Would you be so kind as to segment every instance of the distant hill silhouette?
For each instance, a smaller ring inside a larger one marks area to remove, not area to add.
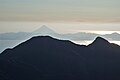
[[[116,32],[115,32],[111,34],[106,34],[102,36],[106,38],[112,40],[120,41],[120,34]]]
[[[6,49],[0,56],[0,80],[120,80],[120,46],[117,46],[119,45],[109,43],[108,41],[100,37],[97,37],[93,43],[87,46],[74,44],[70,41],[66,40],[60,40],[47,36],[43,36],[39,37],[34,37],[13,48],[14,49]]]

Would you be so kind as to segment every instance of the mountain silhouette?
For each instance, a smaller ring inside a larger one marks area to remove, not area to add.
[[[100,47],[111,44],[105,39],[101,37],[97,37],[92,44],[89,44],[89,46],[93,46],[93,45],[97,47],[100,46]]]
[[[115,32],[116,33],[102,35],[94,33],[89,33],[83,32],[73,33],[61,34],[56,32],[50,28],[45,25],[44,25],[39,28],[31,32],[21,32],[13,33],[14,32],[7,33],[1,33],[0,36],[0,44],[4,44],[1,46],[0,47],[0,53],[4,51],[5,49],[9,48],[14,47],[18,44],[19,44],[23,41],[27,40],[34,36],[50,36],[58,39],[69,40],[77,43],[80,42],[79,45],[81,42],[92,41],[95,37],[100,36],[101,36],[105,38],[110,41],[119,41],[120,39],[120,34]],[[13,42],[10,42],[11,41]]]
[[[1,39],[0,44],[3,46],[0,46],[0,53],[4,51],[5,49],[9,48],[14,47],[18,44],[19,44],[24,41],[29,39],[34,36],[44,36],[49,35],[56,38],[58,37],[54,37],[59,35],[54,31],[48,27],[44,25],[42,26],[38,29],[32,32],[22,32],[14,33],[12,32],[8,33],[4,33],[0,34],[0,41]]]
[[[66,40],[60,40],[53,38],[49,36],[37,36],[39,37],[34,37],[13,48],[14,49],[6,49],[0,56],[0,80],[120,80],[120,75],[119,77],[120,71],[120,46],[117,46],[119,45],[109,43],[108,41],[100,37],[97,37],[92,44],[88,45],[89,46],[79,45],[75,44],[70,41]]]
[[[77,41],[86,40],[93,40],[95,37],[100,36],[104,37],[109,40],[113,40],[118,41],[120,40],[120,34],[116,32],[109,34],[105,34],[103,35],[94,33],[86,32],[71,33],[64,34],[60,34],[56,32],[50,28],[45,25],[42,25],[42,26],[34,31],[30,32],[25,32],[11,33],[13,32],[9,33],[1,33],[0,36],[0,40],[25,40],[30,38],[34,36],[51,36],[55,38],[69,40]]]
[[[105,38],[118,41],[120,40],[120,34],[116,32],[113,32],[115,33],[103,35],[103,37],[107,37]]]
[[[49,28],[45,25],[42,26],[38,29],[34,31],[33,32],[33,33],[37,33],[45,35],[47,34],[48,35],[56,33],[56,32]]]
[[[56,32],[47,26],[46,25],[42,25],[41,27],[31,32],[24,32],[12,33],[14,32],[6,33],[1,33],[0,36],[0,40],[25,40],[30,38],[34,36],[51,36],[55,38],[69,40],[77,41],[86,40],[93,40],[95,37],[100,36],[104,37],[109,40],[113,40],[118,41],[120,40],[120,34],[116,32],[110,34],[106,34],[102,35],[94,33],[84,32],[70,33],[64,34],[60,34]]]

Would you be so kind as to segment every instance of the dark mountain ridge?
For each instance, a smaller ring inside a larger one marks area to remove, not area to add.
[[[119,73],[120,75],[120,57],[120,46],[117,46],[119,45],[109,43],[108,41],[100,37],[97,37],[93,43],[87,46],[74,44],[70,41],[66,40],[61,40],[55,39],[51,37],[47,36],[41,36],[39,37],[34,37],[13,48],[14,49],[8,49],[1,53],[0,58],[0,80],[119,80],[120,78]]]

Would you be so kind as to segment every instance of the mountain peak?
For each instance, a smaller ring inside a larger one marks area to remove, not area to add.
[[[46,25],[43,25],[39,28],[42,29],[49,29]]]
[[[34,37],[33,37],[29,40],[39,40],[39,41],[44,39],[45,40],[49,40],[47,41],[52,40],[58,40],[50,36],[36,36]]]
[[[107,40],[101,37],[97,37],[95,40],[95,41],[100,42],[109,42]]]
[[[46,34],[51,34],[56,32],[54,31],[45,25],[42,26],[33,32],[35,33]]]
[[[113,33],[111,34],[113,35],[120,35],[119,33],[115,32]]]
[[[100,46],[105,45],[110,43],[105,39],[101,37],[98,37],[93,41],[94,42],[89,45],[96,45]]]

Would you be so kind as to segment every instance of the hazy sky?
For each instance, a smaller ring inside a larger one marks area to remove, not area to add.
[[[41,21],[45,22],[50,21],[56,21],[79,22],[114,22],[120,22],[120,0],[0,0],[0,20],[3,21]]]

